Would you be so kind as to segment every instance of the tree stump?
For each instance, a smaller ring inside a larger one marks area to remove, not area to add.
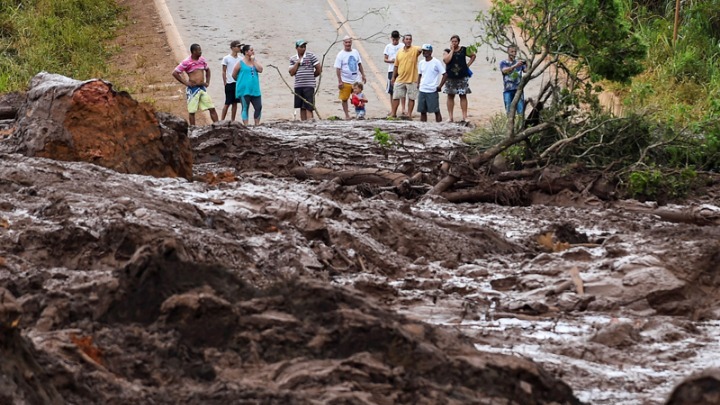
[[[25,103],[19,106],[14,134],[0,143],[0,151],[65,161],[82,161],[95,164],[123,173],[150,175],[158,177],[177,177],[192,178],[192,152],[187,132],[187,124],[181,119],[165,114],[156,115],[151,106],[135,101],[126,92],[116,92],[110,83],[96,79],[82,82],[59,75],[41,72],[32,79]]]

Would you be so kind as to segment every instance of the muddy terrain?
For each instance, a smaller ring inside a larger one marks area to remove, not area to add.
[[[662,404],[685,377],[720,366],[720,241],[718,188],[710,187],[702,199],[657,210],[652,203],[607,200],[567,189],[551,193],[515,182],[502,187],[515,190],[516,199],[499,194],[496,202],[454,204],[441,197],[423,197],[444,174],[447,161],[460,166],[470,155],[461,138],[467,128],[449,124],[370,120],[362,122],[277,122],[250,129],[228,121],[188,131],[194,159],[191,180],[123,174],[85,162],[66,162],[8,153],[0,155],[0,348],[0,403],[164,403],[491,404]],[[693,386],[675,394],[670,403],[698,403],[717,394],[718,374],[709,371]],[[0,144],[13,138],[13,122],[5,121]],[[375,141],[378,131],[391,137],[385,146]]]

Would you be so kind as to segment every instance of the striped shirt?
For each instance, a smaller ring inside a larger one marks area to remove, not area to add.
[[[315,88],[316,86],[316,82],[314,74],[315,66],[319,64],[319,61],[315,55],[310,52],[305,52],[302,62],[297,71],[295,77],[295,81],[294,88],[310,87]],[[296,54],[290,58],[290,67],[294,66],[298,59],[298,55]]]
[[[207,62],[206,62],[205,58],[201,56],[198,60],[193,60],[191,55],[183,61],[174,69],[178,72],[183,72],[190,73],[196,70],[204,70],[208,68]]]

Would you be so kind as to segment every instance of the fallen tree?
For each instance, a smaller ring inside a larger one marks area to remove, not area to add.
[[[539,143],[539,164],[551,163],[554,154],[565,149],[568,145],[596,132],[616,118],[590,119],[587,113],[587,105],[597,104],[589,79],[596,78],[623,81],[642,71],[638,61],[644,52],[615,3],[590,0],[570,2],[559,0],[543,1],[525,0],[516,2],[494,1],[489,11],[478,16],[482,31],[477,45],[485,45],[498,52],[504,52],[511,46],[519,48],[519,59],[524,60],[526,68],[519,76],[519,86],[508,108],[503,137],[470,159],[469,169],[477,170],[495,159],[499,154],[520,143],[530,144],[532,140],[543,139],[552,140]],[[524,115],[517,116],[517,106],[524,97],[524,91],[530,82],[539,79],[546,81],[534,103],[533,117],[526,122]],[[446,177],[437,182],[428,194],[441,195],[452,188],[457,181],[467,175],[467,170],[450,169]],[[463,192],[475,199],[483,192]],[[542,109],[550,114],[542,114]]]

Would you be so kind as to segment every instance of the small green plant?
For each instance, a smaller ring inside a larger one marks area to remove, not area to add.
[[[641,170],[630,173],[628,180],[628,191],[632,197],[643,199],[654,199],[659,192],[662,180],[662,173],[657,169],[655,170]]]
[[[686,197],[689,191],[698,185],[698,175],[696,171],[690,168],[685,168],[678,171],[663,171],[656,168],[645,170],[638,170],[631,173],[628,177],[628,185],[627,189],[630,195],[641,200],[655,200],[661,202]]]
[[[374,139],[381,147],[385,148],[389,148],[395,146],[395,141],[393,137],[388,133],[383,131],[379,128],[374,128]]]

